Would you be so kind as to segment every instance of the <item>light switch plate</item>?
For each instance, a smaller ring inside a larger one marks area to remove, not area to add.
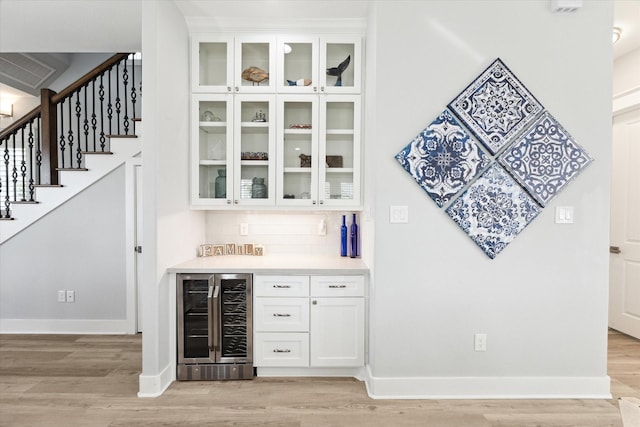
[[[566,224],[574,222],[574,208],[565,206],[564,207],[558,206],[555,211],[555,223],[560,224]]]
[[[249,227],[248,223],[241,223],[240,226],[240,235],[243,236],[247,236],[249,233]]]
[[[408,206],[404,205],[390,205],[390,223],[409,223],[408,214]]]

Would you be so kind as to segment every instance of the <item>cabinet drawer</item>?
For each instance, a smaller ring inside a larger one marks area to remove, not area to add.
[[[327,297],[364,296],[364,276],[311,276],[311,296]]]
[[[309,276],[266,276],[254,275],[253,283],[255,296],[297,297],[308,296],[309,294]]]
[[[254,333],[254,366],[259,367],[305,367],[309,365],[309,335],[306,333]]]
[[[254,303],[253,312],[254,318],[254,329],[257,331],[304,332],[308,331],[309,325],[309,302],[308,298],[284,298],[256,297]]]

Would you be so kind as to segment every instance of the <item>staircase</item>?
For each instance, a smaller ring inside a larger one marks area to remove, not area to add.
[[[0,244],[5,242],[109,173],[141,152],[141,123],[137,114],[140,109],[139,98],[141,94],[140,68],[131,54],[119,52],[59,93],[46,89],[41,90],[41,105],[0,132]]]

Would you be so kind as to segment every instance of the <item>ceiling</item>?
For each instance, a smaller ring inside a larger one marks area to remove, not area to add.
[[[634,50],[640,48],[640,0],[615,0],[613,26],[621,29],[621,39],[614,45],[613,54],[615,60]],[[210,2],[199,0],[177,0],[176,3],[185,16],[215,16],[215,11],[210,11]],[[343,2],[348,8],[341,7],[335,8],[335,13],[341,16],[366,17],[366,2]],[[18,98],[31,97],[30,95],[0,82],[0,97]],[[229,8],[240,7],[237,1],[219,2],[215,5]],[[317,3],[318,8],[321,2],[313,2],[309,4]],[[61,54],[51,54],[59,56]]]

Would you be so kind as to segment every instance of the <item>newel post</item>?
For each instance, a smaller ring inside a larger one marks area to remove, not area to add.
[[[49,89],[41,89],[41,122],[42,130],[41,135],[42,139],[41,144],[42,157],[41,172],[41,184],[58,185],[58,175],[57,171],[58,163],[57,134],[57,113],[56,104],[52,102],[52,97],[57,93]]]

